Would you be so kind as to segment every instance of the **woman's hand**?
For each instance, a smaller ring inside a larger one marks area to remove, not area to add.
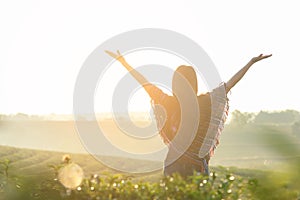
[[[238,83],[248,70],[253,64],[259,61],[272,56],[272,54],[266,55],[260,54],[259,56],[255,57],[254,57],[240,70],[226,83],[226,92],[227,94],[230,90],[232,88]]]
[[[266,55],[260,54],[259,56],[255,57],[253,57],[250,61],[250,63],[254,64],[255,63],[259,61],[272,56],[272,54]]]
[[[110,51],[106,50],[105,52],[109,55],[117,60],[123,64],[127,62],[126,61],[122,55],[121,54],[119,50],[117,50],[117,53],[114,53]]]
[[[150,96],[152,99],[153,88],[154,86],[141,74],[131,66],[129,65],[121,54],[119,50],[117,50],[117,53],[114,53],[110,51],[106,50],[105,52],[112,57],[120,62],[130,73],[144,88],[146,91]]]

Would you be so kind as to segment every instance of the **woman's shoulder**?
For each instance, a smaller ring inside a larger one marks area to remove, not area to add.
[[[199,105],[209,105],[211,101],[210,94],[209,92],[205,92],[207,93],[203,93],[198,96],[198,99]]]
[[[197,96],[199,98],[197,99],[206,98],[210,96],[210,92],[205,92],[207,93],[202,93]]]

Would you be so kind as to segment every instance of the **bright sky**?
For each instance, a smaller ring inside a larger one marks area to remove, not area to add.
[[[299,78],[300,66],[299,54],[300,40],[299,20],[300,16],[298,1],[261,1],[257,0],[247,1],[209,1],[191,0],[187,1],[165,0],[139,1],[141,0],[113,1],[19,1],[0,1],[0,22],[1,26],[0,49],[0,113],[16,113],[21,112],[31,114],[63,113],[72,114],[74,84],[78,73],[84,61],[95,48],[108,39],[123,32],[141,28],[160,28],[172,30],[183,34],[195,41],[207,52],[215,64],[223,80],[226,81],[253,57],[261,53],[267,54],[272,53],[272,57],[253,66],[241,82],[236,85],[229,96],[230,100],[231,110],[236,109],[248,111],[292,109],[300,110]],[[133,95],[129,108],[134,111],[146,110],[150,108],[147,95],[140,91]],[[116,64],[112,66],[119,69],[106,74],[107,80],[114,80],[98,87],[104,87],[107,92],[114,90],[113,86],[127,72],[120,66]],[[108,97],[103,103],[96,103],[95,108],[97,112],[105,112],[110,111],[110,101]],[[132,54],[127,59],[134,67],[138,64],[144,64]],[[96,94],[96,102],[100,102],[101,98]],[[161,63],[165,64],[167,59],[162,58]],[[177,63],[170,61],[170,65]]]

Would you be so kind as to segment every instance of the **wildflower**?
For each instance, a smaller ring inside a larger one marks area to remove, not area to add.
[[[71,160],[71,158],[69,154],[65,154],[64,156],[63,154],[62,161],[63,163],[68,164]]]
[[[77,188],[81,183],[83,179],[84,176],[82,168],[78,165],[74,163],[68,163],[59,170],[58,175],[58,179],[63,186],[69,189],[73,189]]]
[[[231,181],[235,180],[235,177],[234,176],[230,176],[229,179]]]

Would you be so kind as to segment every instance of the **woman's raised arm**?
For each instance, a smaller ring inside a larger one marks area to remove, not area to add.
[[[105,52],[112,57],[119,61],[130,73],[143,87],[150,96],[151,98],[153,95],[153,90],[157,87],[152,84],[141,74],[128,64],[124,57],[123,57],[119,51],[118,49],[117,52],[118,53],[114,53],[106,50]]]
[[[257,62],[264,59],[269,57],[273,54],[267,55],[260,54],[259,56],[255,57],[254,57],[240,70],[226,83],[226,93],[228,93],[232,87],[234,87],[241,79],[252,65]]]

